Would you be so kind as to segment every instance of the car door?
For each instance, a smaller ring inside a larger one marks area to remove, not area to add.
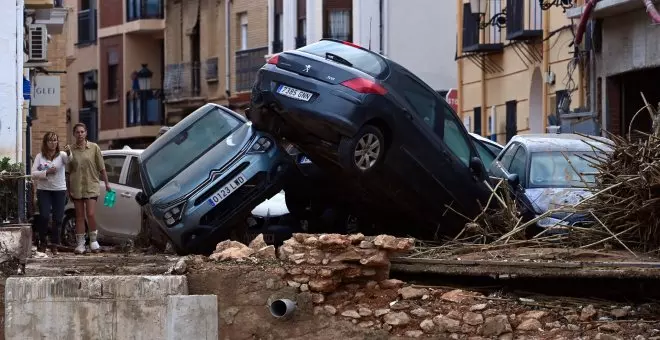
[[[529,156],[527,150],[523,145],[519,145],[512,158],[510,165],[505,169],[508,175],[514,174],[518,175],[519,181],[519,185],[514,190],[514,196],[517,202],[518,207],[520,211],[525,217],[527,219],[533,218],[534,209],[532,203],[525,193],[525,188],[527,187],[528,169],[529,165],[528,164]]]
[[[120,216],[118,206],[110,207],[104,206],[104,200],[106,193],[105,186],[101,178],[100,184],[100,195],[97,200],[96,205],[96,222],[100,239],[111,238],[115,236],[116,225],[119,223],[118,216]],[[110,188],[117,193],[118,200],[120,189],[120,181],[125,170],[125,166],[127,159],[126,155],[116,154],[104,154],[103,157],[105,168]]]
[[[117,194],[116,209],[122,213],[117,219],[118,223],[114,227],[114,232],[118,238],[135,238],[140,231],[142,222],[142,211],[140,206],[135,199],[136,194],[141,191],[142,187],[139,170],[138,160],[136,156],[128,156],[126,161],[127,169],[125,172],[125,176],[120,179],[120,183],[117,187]]]
[[[519,143],[514,142],[508,145],[505,150],[501,153],[491,165],[490,172],[492,176],[499,178],[504,179],[508,178],[508,172],[507,170],[510,166],[514,155],[520,146]]]

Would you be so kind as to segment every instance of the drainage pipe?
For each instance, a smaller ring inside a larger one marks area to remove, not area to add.
[[[647,11],[654,24],[660,24],[660,14],[653,3],[652,0],[643,0],[644,3]]]
[[[270,304],[269,309],[272,315],[276,318],[287,318],[296,310],[297,306],[296,302],[289,299],[279,299],[274,301]]]
[[[231,36],[230,31],[231,23],[230,25],[231,13],[230,14],[231,6],[231,0],[226,0],[225,3],[225,68],[226,82],[225,86],[227,99],[231,96],[231,87],[230,80],[231,82],[230,71],[231,60],[230,55],[231,51],[230,47],[231,43]]]
[[[595,6],[600,0],[589,0],[584,7],[584,9],[579,22],[575,36],[575,45],[579,45],[582,41],[588,20]]]

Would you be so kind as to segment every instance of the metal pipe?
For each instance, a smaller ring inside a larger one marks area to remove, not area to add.
[[[579,45],[582,41],[588,20],[595,6],[600,0],[590,0],[584,7],[583,13],[582,14],[580,20],[575,36],[575,45]]]
[[[231,97],[231,87],[230,80],[231,82],[230,71],[230,51],[231,53],[230,44],[231,40],[230,29],[230,20],[231,16],[230,12],[231,8],[231,0],[226,0],[225,3],[225,58],[226,86],[226,93],[227,97]]]
[[[384,18],[383,3],[384,0],[379,0],[379,52],[382,56],[384,53],[383,44],[384,40],[383,33],[384,33],[383,16]]]
[[[276,318],[287,318],[296,310],[297,306],[296,302],[289,299],[279,299],[274,301],[270,304],[269,309],[272,315]]]
[[[643,0],[644,3],[647,11],[654,24],[660,24],[660,14],[653,3],[652,0]]]

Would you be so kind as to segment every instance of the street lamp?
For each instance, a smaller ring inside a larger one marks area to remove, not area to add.
[[[488,1],[501,1],[499,0],[470,0],[470,5],[471,11],[473,15],[478,15],[479,19],[479,23],[478,24],[480,29],[484,29],[490,26],[497,27],[499,31],[506,26],[506,8],[500,12],[495,14],[487,21],[485,21],[487,10],[488,12]]]
[[[142,69],[139,70],[137,74],[139,84],[139,88],[142,90],[150,90],[151,88],[151,79],[153,75],[153,73],[147,68],[147,64],[142,64]]]
[[[84,91],[85,101],[89,103],[95,103],[97,99],[98,85],[91,75],[90,75],[84,83],[83,86]]]

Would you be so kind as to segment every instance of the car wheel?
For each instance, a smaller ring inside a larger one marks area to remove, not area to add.
[[[72,247],[77,246],[76,233],[76,226],[75,213],[66,213],[62,225],[60,232],[60,242],[63,246]]]
[[[339,150],[340,161],[344,169],[359,174],[365,174],[370,172],[381,164],[384,157],[385,149],[385,142],[383,134],[380,129],[371,125],[365,125],[353,138],[344,138],[340,143]]]

